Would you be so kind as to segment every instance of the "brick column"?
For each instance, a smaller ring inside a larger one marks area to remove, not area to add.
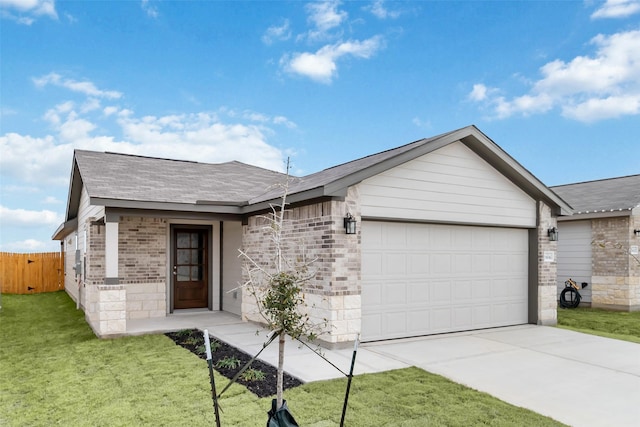
[[[549,240],[548,231],[550,228],[557,227],[557,220],[552,215],[551,209],[545,203],[539,202],[538,204],[537,249],[538,247],[537,260],[538,258],[537,269],[538,282],[537,291],[537,324],[542,325],[557,325],[557,242]],[[560,234],[559,239],[563,238]]]

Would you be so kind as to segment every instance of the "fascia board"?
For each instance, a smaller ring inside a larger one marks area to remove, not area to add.
[[[572,216],[558,217],[559,222],[584,220],[591,219],[611,218],[616,217],[627,217],[633,215],[633,211],[630,209],[625,209],[621,210],[617,210],[600,212],[578,213],[574,213]]]
[[[72,164],[69,182],[69,186],[65,218],[69,220],[77,217],[83,186],[82,178],[74,154],[74,158]]]
[[[78,222],[77,217],[72,219],[61,224],[56,230],[52,236],[52,240],[62,240],[74,230],[77,229],[77,224]]]
[[[199,212],[206,213],[236,214],[241,214],[242,210],[239,206],[227,205],[197,204],[174,203],[168,202],[156,202],[138,201],[90,197],[90,205],[104,206],[110,208],[136,209],[145,210],[168,211]]]
[[[121,216],[133,216],[151,218],[159,218],[181,220],[218,221],[241,221],[241,215],[235,214],[203,212],[163,210],[140,209],[118,208],[105,208],[105,222],[118,222]]]

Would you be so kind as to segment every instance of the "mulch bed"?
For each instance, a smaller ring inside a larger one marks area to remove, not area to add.
[[[227,378],[232,379],[253,356],[212,337],[210,341],[212,348],[212,358],[214,369]],[[264,374],[264,379],[260,380],[247,380],[240,378],[236,381],[243,385],[250,391],[260,397],[266,397],[276,395],[277,379],[277,368],[260,360],[257,359],[252,363],[250,368],[260,371]],[[165,334],[177,344],[190,351],[202,359],[206,361],[206,354],[204,350],[204,340],[202,331],[195,329],[189,329]],[[290,375],[285,372],[283,378],[283,388],[286,390],[303,384],[300,380]],[[222,366],[216,366],[217,362],[226,358],[235,358],[240,360],[239,366],[235,368],[231,368]]]

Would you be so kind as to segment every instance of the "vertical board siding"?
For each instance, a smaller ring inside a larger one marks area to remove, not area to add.
[[[64,258],[62,254],[58,252],[38,253],[27,254],[21,253],[10,253],[0,252],[0,292],[10,294],[22,294],[52,292],[64,289]]]
[[[459,141],[363,181],[360,186],[362,213],[364,217],[414,220],[525,227],[534,227],[536,223],[535,201],[504,176]]]

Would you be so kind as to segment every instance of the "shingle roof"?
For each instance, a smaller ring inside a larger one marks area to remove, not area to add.
[[[243,215],[269,208],[269,203],[278,203],[282,193],[281,185],[285,182],[286,175],[235,161],[217,164],[211,164],[110,153],[76,150],[69,191],[66,221],[72,221],[78,214],[81,189],[86,188],[92,204],[114,208],[160,210]],[[463,128],[368,156],[302,177],[290,177],[288,203],[304,202],[318,198],[346,196],[348,188],[368,178],[457,141],[461,141],[533,198],[546,201],[563,213],[570,213],[572,208],[474,126]]]
[[[640,206],[640,175],[628,176],[563,185],[551,187],[551,189],[574,208],[577,214],[609,212],[633,209]]]
[[[364,170],[399,155],[438,139],[452,132],[448,133],[429,138],[422,139],[399,147],[381,152],[323,170],[297,179],[290,183],[289,190],[290,195],[321,187],[346,177]],[[283,192],[279,189],[275,189],[249,201],[252,203],[256,203],[280,197]]]
[[[76,150],[75,157],[82,179],[89,196],[93,198],[150,202],[162,202],[194,204],[199,201],[206,200],[232,204],[246,204],[249,199],[257,197],[270,190],[272,185],[283,180],[284,174],[235,161],[217,164],[211,164],[118,154]]]

